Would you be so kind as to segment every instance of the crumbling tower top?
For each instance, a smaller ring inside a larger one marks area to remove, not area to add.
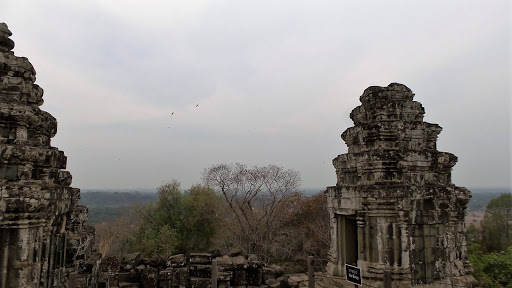
[[[13,41],[8,37],[12,35],[12,34],[8,27],[5,23],[0,23],[0,52],[6,52],[12,50],[15,46]]]

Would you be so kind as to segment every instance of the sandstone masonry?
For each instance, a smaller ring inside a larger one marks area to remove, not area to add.
[[[98,253],[93,253],[94,229],[85,225],[87,218],[87,209],[77,205],[80,196],[79,189],[70,187],[72,178],[69,172],[65,171],[67,159],[63,152],[51,146],[50,141],[57,131],[57,121],[53,116],[38,107],[43,104],[43,89],[34,83],[36,72],[27,58],[15,56],[12,50],[15,44],[9,37],[11,33],[5,23],[0,23],[0,288],[37,287],[62,287],[72,281],[71,287],[95,287],[100,258]]]
[[[104,272],[99,282],[107,287],[132,287],[155,288],[208,288],[212,287],[221,288],[237,287],[242,288],[248,287],[273,288],[283,287],[288,288],[299,288],[293,277],[289,275],[284,275],[280,267],[273,265],[268,266],[253,255],[246,257],[242,256],[241,251],[236,251],[224,256],[207,253],[192,253],[188,256],[181,254],[171,256],[166,259],[156,256],[149,258],[142,258],[140,253],[129,254],[124,256],[119,264],[115,257],[107,258],[102,263],[101,268]]]
[[[348,128],[341,136],[348,146],[348,153],[340,155],[333,160],[337,178],[336,186],[328,187],[326,193],[331,221],[331,235],[330,262],[327,269],[330,274],[344,276],[344,264],[356,265],[362,269],[363,283],[381,287],[386,283],[395,287],[407,287],[424,284],[429,287],[449,287],[453,284],[470,287],[475,282],[470,274],[471,268],[467,260],[464,220],[466,206],[471,196],[467,189],[455,186],[451,181],[451,171],[457,160],[456,155],[436,150],[437,135],[443,130],[439,125],[423,122],[424,110],[421,104],[413,100],[414,95],[410,89],[402,84],[393,83],[385,87],[372,86],[366,89],[360,99],[362,104],[354,109],[350,115],[355,127]]]

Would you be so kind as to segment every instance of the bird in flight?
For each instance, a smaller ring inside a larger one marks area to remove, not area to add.
[[[198,104],[194,107],[198,107],[199,105],[199,103],[196,103]]]
[[[172,111],[171,116],[173,116],[174,112],[173,113]]]

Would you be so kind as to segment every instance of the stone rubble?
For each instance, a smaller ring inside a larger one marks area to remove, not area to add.
[[[87,218],[87,208],[77,205],[80,195],[79,189],[70,187],[72,177],[69,171],[65,171],[67,159],[63,152],[51,146],[50,142],[57,132],[57,121],[53,116],[38,107],[43,104],[43,89],[34,83],[36,79],[36,72],[27,58],[15,56],[13,52],[14,42],[9,38],[12,34],[5,23],[0,23],[0,288],[53,287],[61,287],[69,284],[69,287],[95,287],[98,278],[100,255],[93,250],[94,236],[94,228],[85,225]]]
[[[155,288],[211,288],[212,270],[212,260],[217,261],[217,287],[288,287],[288,277],[283,277],[283,272],[280,267],[273,265],[267,266],[253,255],[243,256],[213,255],[209,253],[191,253],[188,257],[183,254],[174,255],[166,259],[156,256],[149,258],[141,258],[141,253],[134,253],[123,256],[118,267],[109,266],[101,271],[109,271],[108,274],[104,272],[99,283],[100,287],[132,287]]]

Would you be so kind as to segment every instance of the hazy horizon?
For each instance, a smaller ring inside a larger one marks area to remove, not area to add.
[[[84,188],[80,188],[81,192],[85,193],[94,192],[118,192],[122,193],[127,192],[135,192],[148,193],[157,192],[157,188],[134,188],[118,189],[112,188],[106,189]],[[481,188],[465,187],[473,193],[502,193],[502,191],[505,193],[512,193],[512,189],[508,188],[502,188],[496,187],[492,188]],[[315,188],[300,188],[298,192],[305,192],[320,191],[325,190],[326,187],[322,188],[319,187]],[[185,191],[191,187],[180,187]]]

